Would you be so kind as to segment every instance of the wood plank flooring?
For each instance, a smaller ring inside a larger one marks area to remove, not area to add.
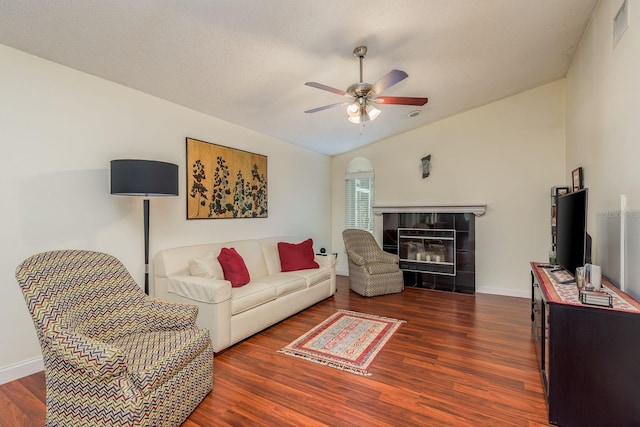
[[[214,389],[185,423],[183,427],[221,426],[547,426],[547,412],[531,334],[529,301],[525,299],[482,294],[468,295],[421,289],[408,288],[401,294],[364,298],[350,291],[347,278],[339,276],[336,295],[216,355],[214,362]],[[369,368],[372,377],[359,376],[282,354],[277,351],[334,313],[338,308],[406,320]],[[43,426],[45,416],[44,374],[34,375],[0,386],[1,426]]]

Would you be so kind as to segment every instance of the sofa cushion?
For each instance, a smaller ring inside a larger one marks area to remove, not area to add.
[[[297,244],[282,242],[278,242],[278,248],[281,265],[281,271],[284,272],[294,271],[306,269],[316,269],[320,266],[314,261],[313,242],[310,238]]]
[[[269,280],[265,280],[270,276],[266,276],[252,281],[248,284],[241,287],[232,288],[231,311],[232,315],[234,315],[273,300],[277,298],[275,286]]]
[[[269,274],[265,260],[264,254],[260,242],[254,238],[249,240],[239,240],[228,242],[223,246],[229,247],[233,247],[243,259],[248,270],[252,280],[255,278],[264,276]]]
[[[232,287],[240,287],[250,282],[250,276],[244,261],[234,248],[222,248],[218,256],[218,260],[221,264],[225,280],[231,281]]]
[[[135,334],[128,334],[109,343],[121,350],[125,356],[129,374],[134,384],[146,395],[159,387],[171,378],[210,345],[209,331],[205,329],[184,329],[186,330],[157,331]]]
[[[221,248],[225,246],[229,247],[231,245],[225,245],[221,243],[210,243],[206,244],[202,244],[165,249],[160,251],[155,255],[154,262],[155,277],[169,277],[177,275],[182,275],[189,274],[188,261],[194,258],[205,258],[211,251],[215,254],[219,254]]]
[[[189,271],[192,276],[202,277],[214,279],[224,279],[224,273],[215,253],[214,252],[210,252],[203,257],[189,259]]]
[[[305,282],[305,287],[311,287],[330,279],[331,275],[330,269],[324,268],[320,269],[313,269],[299,270],[292,272],[280,273],[286,275],[290,275],[302,278]]]
[[[276,296],[280,297],[296,291],[305,289],[307,285],[305,278],[291,273],[275,273],[275,274],[263,277],[264,278],[256,279],[261,282],[270,284],[276,288]]]
[[[279,256],[278,245],[279,242],[284,242],[293,240],[287,236],[279,236],[277,237],[271,237],[260,239],[259,242],[261,246],[268,272],[269,275],[281,272],[281,264]],[[252,273],[252,277],[254,276]]]

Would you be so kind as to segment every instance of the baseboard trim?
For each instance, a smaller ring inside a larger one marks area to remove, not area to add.
[[[497,295],[513,297],[527,298],[531,298],[530,290],[515,290],[500,288],[482,287],[478,287],[480,288],[476,288],[476,293],[490,294]]]
[[[44,365],[42,356],[39,356],[0,368],[0,384],[4,384],[18,379],[44,370]]]
[[[500,288],[482,287],[476,287],[475,293],[480,293],[513,297],[527,298],[531,298],[531,294],[529,289],[523,290],[516,290]],[[348,276],[348,270],[342,270],[336,269],[336,274],[342,276]]]

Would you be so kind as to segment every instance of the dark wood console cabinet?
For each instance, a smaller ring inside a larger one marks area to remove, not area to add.
[[[572,297],[572,291],[577,296],[575,284],[563,285],[555,284],[539,263],[531,263],[531,308],[532,332],[548,406],[549,423],[561,426],[640,426],[640,304],[610,284],[605,282],[606,290],[618,298],[622,305],[617,307],[614,298],[614,308],[584,305]]]

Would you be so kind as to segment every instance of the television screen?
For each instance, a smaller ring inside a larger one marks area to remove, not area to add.
[[[557,218],[556,222],[557,238],[556,254],[557,258],[557,263],[573,274],[576,268],[585,264],[587,255],[587,199],[588,189],[583,189],[558,197],[557,204]]]

